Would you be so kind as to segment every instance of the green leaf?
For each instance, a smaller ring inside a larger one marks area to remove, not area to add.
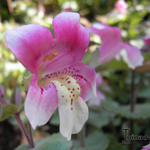
[[[109,138],[110,143],[108,148],[106,149],[109,150],[117,150],[115,149],[122,150],[126,150],[127,149],[126,146],[118,142],[116,138],[114,136],[110,135]]]
[[[63,137],[59,134],[55,134],[51,136],[41,140],[39,143],[37,143],[35,150],[69,150],[71,148],[72,144],[72,143],[66,140],[67,139]]]
[[[131,119],[145,119],[150,118],[150,103],[138,104],[135,105],[135,109],[133,113],[130,111],[130,107],[129,105],[123,106],[119,105],[118,103],[111,100],[106,100],[101,103],[101,107],[102,107],[106,110],[110,112],[112,112],[126,118]]]
[[[66,138],[63,137],[59,134],[53,134],[53,135],[43,139],[38,140],[34,143],[36,143],[35,146],[34,150],[70,150],[71,146],[72,148],[72,143],[71,141],[67,141]],[[29,147],[25,145],[22,145],[18,147],[17,146],[16,150],[29,150]]]
[[[7,105],[1,106],[0,122],[1,121],[2,121],[8,118],[12,115],[17,112],[17,107],[15,105],[11,104],[5,104]]]
[[[30,149],[29,146],[25,145],[21,145],[19,146],[14,150],[29,150]]]
[[[149,61],[150,59],[150,53],[142,53],[143,56],[145,61]]]
[[[94,132],[88,136],[85,140],[85,146],[84,148],[80,147],[78,142],[76,141],[75,141],[74,145],[75,144],[73,148],[73,150],[104,150],[108,147],[109,143],[109,141],[107,137],[108,136],[106,136],[101,132],[96,131]]]
[[[142,86],[139,91],[141,92],[138,93],[138,97],[140,97],[150,99],[150,87],[148,86]]]
[[[107,63],[103,65],[102,64],[102,69],[110,69],[123,70],[129,70],[128,66],[127,65],[124,61],[123,59],[118,60],[114,59],[113,59]]]
[[[108,112],[104,111],[99,113],[97,112],[90,112],[88,122],[89,124],[95,127],[100,128],[108,124],[109,122],[109,118],[110,114]]]

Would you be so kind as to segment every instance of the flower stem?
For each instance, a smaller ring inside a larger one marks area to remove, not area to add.
[[[78,133],[79,144],[80,142],[80,147],[83,147],[81,148],[85,147],[85,140],[84,142],[85,138],[85,127],[83,127],[83,128],[79,134]]]
[[[133,114],[134,113],[136,104],[136,99],[138,92],[138,91],[143,80],[143,77],[141,73],[140,78],[140,79],[138,83],[138,85],[137,83],[135,87],[135,70],[132,70],[131,81],[131,87],[130,96],[131,94],[130,101],[130,110]],[[129,120],[129,125],[130,131],[133,135],[134,131],[134,121],[133,120]],[[129,150],[133,150],[133,146],[132,142],[130,146],[129,144]]]
[[[133,114],[134,113],[136,101],[135,94],[135,72],[136,71],[132,70],[131,80],[131,84],[130,97],[130,110]],[[134,127],[134,123],[133,120],[129,120],[129,124],[130,132],[133,133],[134,132],[133,125]],[[129,150],[133,150],[133,145],[132,142],[129,146]]]
[[[130,106],[130,111],[133,112],[134,112],[136,102],[135,91],[135,80],[134,82],[135,78],[135,72],[133,69],[131,77],[131,91],[130,95],[131,93]]]
[[[31,139],[28,134],[20,118],[20,117],[19,113],[15,113],[17,114],[14,114],[16,120],[20,128],[28,143],[30,147],[30,148],[34,148],[34,145],[32,141],[31,140]]]
[[[135,8],[136,10],[137,0],[132,0],[134,10]]]
[[[32,130],[30,122],[28,120],[27,125],[28,123],[28,129],[31,142],[34,148],[34,143],[32,134]]]

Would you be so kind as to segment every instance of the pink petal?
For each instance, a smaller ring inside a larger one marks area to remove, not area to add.
[[[120,43],[121,39],[121,36],[120,29],[116,27],[111,27],[104,24],[98,23],[95,24],[91,27],[88,29],[94,34],[98,34],[100,37],[102,41],[102,43],[99,49],[99,60],[101,63],[105,63],[109,61],[117,55],[117,53],[119,53],[121,49]]]
[[[150,44],[150,35],[147,35],[144,39],[144,43],[147,45]]]
[[[97,88],[101,85],[102,81],[102,76],[101,78],[100,74],[97,73],[96,76],[96,86]]]
[[[101,100],[105,99],[105,96],[98,90],[100,89],[98,89],[102,82],[102,76],[101,78],[100,74],[97,73],[96,76],[96,85],[97,91],[96,92],[97,96],[95,98],[91,98],[88,104],[92,106],[99,105],[101,101]]]
[[[91,106],[96,106],[100,105],[101,101],[105,99],[105,97],[101,92],[97,90],[97,97],[92,99],[91,98],[88,104]]]
[[[121,55],[122,55],[124,60],[128,65],[130,68],[135,69],[137,67],[142,65],[144,60],[144,59],[139,49],[134,46],[128,45],[130,44],[122,43],[122,48],[126,50],[121,51]]]
[[[63,61],[61,65],[61,60],[59,63],[55,65],[55,67],[52,65],[47,68],[47,70],[43,70],[46,72],[44,74],[43,72],[42,78],[46,78],[45,77],[49,78],[53,78],[57,77],[61,75],[68,75],[73,77],[77,81],[80,86],[81,90],[81,97],[85,100],[87,100],[91,98],[96,97],[96,73],[94,69],[88,66],[81,62],[74,62],[74,64],[70,64],[70,65],[67,63],[63,65]]]
[[[127,13],[127,9],[128,5],[124,0],[119,0],[115,3],[115,7],[120,14],[126,14]]]
[[[31,80],[30,86],[29,89],[25,102],[25,113],[33,128],[34,128],[35,130],[36,126],[40,126],[46,124],[55,110],[56,110],[57,106],[58,106],[57,95],[56,89],[53,83],[49,84],[48,86],[44,88],[40,88],[37,84],[37,77],[35,76],[33,76]]]
[[[31,25],[26,25],[16,28],[18,29],[12,30],[7,30],[5,34],[5,37],[8,48],[11,50],[16,57],[27,69],[33,73],[37,73],[37,69],[38,61],[41,56],[42,55],[48,51],[53,47],[53,39],[51,34],[49,30],[43,26],[30,24]]]
[[[59,50],[63,52],[66,51],[70,51],[68,52],[72,53],[70,54],[75,56],[75,59],[80,60],[81,60],[84,54],[89,42],[89,34],[88,30],[81,25],[80,24],[80,17],[78,13],[68,12],[62,12],[55,17],[53,21],[53,28],[55,37],[59,46],[58,47]]]
[[[85,100],[89,100],[91,98],[96,97],[96,73],[94,69],[88,66],[81,62],[80,62],[78,63],[77,63],[71,66],[71,67],[75,69],[73,74],[72,75],[73,78],[75,78],[80,86],[81,90],[81,92],[80,96]]]
[[[140,150],[150,150],[150,144],[145,146]]]
[[[78,99],[74,101],[72,105],[72,109],[70,109],[70,103],[66,104],[62,103],[64,104],[58,106],[59,111],[60,123],[60,130],[61,134],[67,138],[69,140],[71,139],[71,135],[80,132],[80,131],[87,120],[88,118],[88,108],[86,104],[82,99],[83,98],[78,98]]]

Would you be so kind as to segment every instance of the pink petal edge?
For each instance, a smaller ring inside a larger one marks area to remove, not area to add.
[[[121,40],[121,36],[120,29],[116,27],[111,27],[107,25],[101,23],[98,23],[94,24],[91,28],[90,26],[89,30],[91,33],[99,35],[102,41],[102,43],[100,47],[99,48],[99,60],[101,63],[105,63],[109,61],[113,58],[119,53],[121,49],[121,44],[120,46]]]
[[[144,59],[140,51],[137,47],[124,43],[122,43],[122,49],[125,49],[125,53],[122,55],[124,60],[128,65],[130,68],[135,69],[137,67],[142,65],[144,60]]]
[[[42,26],[38,25],[31,24],[27,25],[24,25],[13,30],[7,30],[5,33],[5,35],[6,43],[8,47],[13,53],[16,57],[27,69],[33,73],[35,73],[37,72],[38,62],[39,58],[44,54],[52,49],[53,45],[53,38],[50,31],[46,28]]]
[[[25,102],[25,113],[32,126],[34,129],[38,126],[40,126],[46,124],[56,109],[58,105],[57,94],[56,87],[52,83],[48,85],[48,86],[44,88],[40,88],[37,84],[37,76],[33,75],[32,79],[31,80],[29,88]]]
[[[58,48],[60,52],[68,51],[72,55],[74,55],[76,60],[81,60],[89,43],[89,33],[87,29],[80,24],[80,17],[78,13],[70,12],[62,12],[55,17],[53,21],[53,27],[54,33],[56,40],[58,46],[59,44]]]

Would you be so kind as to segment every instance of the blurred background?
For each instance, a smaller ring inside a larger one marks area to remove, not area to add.
[[[10,99],[14,90],[18,87],[21,94],[22,100],[24,100],[27,92],[29,82],[30,74],[15,58],[11,52],[6,47],[4,35],[6,29],[12,29],[25,24],[39,24],[51,29],[54,16],[63,11],[70,11],[79,12],[81,17],[81,24],[88,27],[95,22],[102,22],[110,25],[120,27],[123,41],[128,42],[142,50],[145,62],[149,64],[150,56],[150,45],[144,45],[143,40],[145,36],[150,34],[150,0],[126,0],[128,7],[126,14],[120,14],[114,7],[116,0],[0,0],[0,85],[4,85],[6,98]],[[100,105],[94,106],[89,105],[90,109],[90,114],[89,119],[83,130],[80,134],[74,136],[69,149],[78,150],[117,150],[115,149],[124,150],[139,150],[144,145],[148,144],[150,140],[135,140],[128,144],[121,144],[124,139],[122,129],[130,129],[131,134],[138,135],[145,135],[150,136],[150,72],[150,65],[139,68],[134,73],[135,81],[134,79],[136,105],[135,108],[135,113],[130,112],[131,86],[133,71],[130,70],[122,60],[119,61],[113,60],[103,66],[98,66],[94,62],[98,46],[101,42],[97,35],[91,35],[91,42],[83,60],[87,64],[94,66],[98,74],[101,74],[102,79],[102,83],[99,89],[103,94],[104,97]],[[13,117],[7,119],[0,122],[0,150],[14,150],[18,145],[26,143],[18,127],[16,122]],[[35,139],[45,138],[51,134],[58,133],[59,131],[59,121],[57,113],[55,114],[47,125],[38,128],[33,134]],[[25,124],[27,122],[23,111],[21,111],[21,118]]]

